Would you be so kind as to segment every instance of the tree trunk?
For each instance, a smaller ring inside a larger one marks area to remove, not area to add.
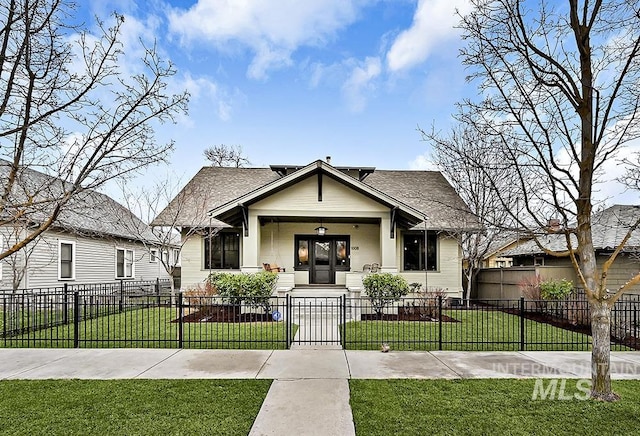
[[[592,340],[592,382],[591,397],[598,400],[610,402],[617,401],[620,397],[612,391],[611,385],[610,368],[610,335],[611,307],[606,301],[590,301]]]

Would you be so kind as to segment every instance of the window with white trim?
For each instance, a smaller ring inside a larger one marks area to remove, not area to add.
[[[149,253],[150,251],[149,262],[153,263],[157,263],[159,258],[158,257],[158,250],[156,249],[151,249],[150,248]]]
[[[180,250],[178,249],[172,249],[172,265],[177,266],[181,265],[180,264]]]
[[[75,241],[66,241],[60,240],[58,246],[58,280],[74,280],[75,278]]]
[[[135,273],[134,268],[134,251],[130,249],[125,249],[118,248],[116,251],[116,278],[120,279],[129,278],[133,278]]]

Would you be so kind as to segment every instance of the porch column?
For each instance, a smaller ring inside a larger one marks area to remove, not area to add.
[[[242,251],[242,257],[241,272],[254,272],[262,270],[262,266],[259,262],[260,244],[260,231],[261,229],[257,214],[253,211],[249,210],[247,219],[248,229],[244,229],[241,249]]]
[[[392,239],[390,236],[391,232],[391,221],[389,215],[382,217],[380,225],[380,237],[381,259],[381,271],[383,272],[398,273],[397,260],[397,249],[396,238]]]

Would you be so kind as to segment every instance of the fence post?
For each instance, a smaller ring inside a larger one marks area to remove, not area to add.
[[[178,327],[178,348],[182,349],[183,347],[183,296],[181,291],[178,295],[177,303],[178,315],[179,324]]]
[[[74,298],[73,304],[74,310],[73,308],[74,315],[73,313],[74,327],[74,348],[79,348],[79,323],[80,319],[79,304],[79,292],[75,291],[73,294]]]
[[[342,308],[341,319],[341,340],[343,349],[345,350],[347,349],[346,332],[346,321],[347,299],[346,295],[341,295],[341,303]]]
[[[121,313],[123,310],[124,290],[124,281],[122,280],[120,280],[120,284],[119,301],[119,312]]]
[[[525,349],[525,320],[524,315],[525,305],[525,301],[524,297],[521,297],[519,302],[520,322],[520,351],[524,351]]]
[[[438,345],[438,349],[442,351],[442,295],[438,295]]]
[[[4,345],[6,348],[7,342],[7,306],[6,295],[2,295],[3,301],[3,331]]]
[[[160,307],[161,300],[160,297],[160,287],[159,278],[156,278],[155,288],[155,292],[157,297],[157,307]]]
[[[285,300],[286,307],[285,308],[285,314],[286,312],[285,320],[286,324],[285,327],[286,345],[286,349],[290,349],[291,345],[291,332],[292,326],[291,313],[290,296],[291,295],[287,294]]]
[[[63,294],[63,318],[62,320],[64,326],[68,323],[68,283],[64,283]]]

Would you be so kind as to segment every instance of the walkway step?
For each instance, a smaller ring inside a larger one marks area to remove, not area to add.
[[[251,436],[274,435],[280,436],[289,434],[304,435],[341,435],[348,436],[355,435],[355,428],[349,402],[349,390],[348,379],[298,379],[296,380],[274,380],[249,434]]]

